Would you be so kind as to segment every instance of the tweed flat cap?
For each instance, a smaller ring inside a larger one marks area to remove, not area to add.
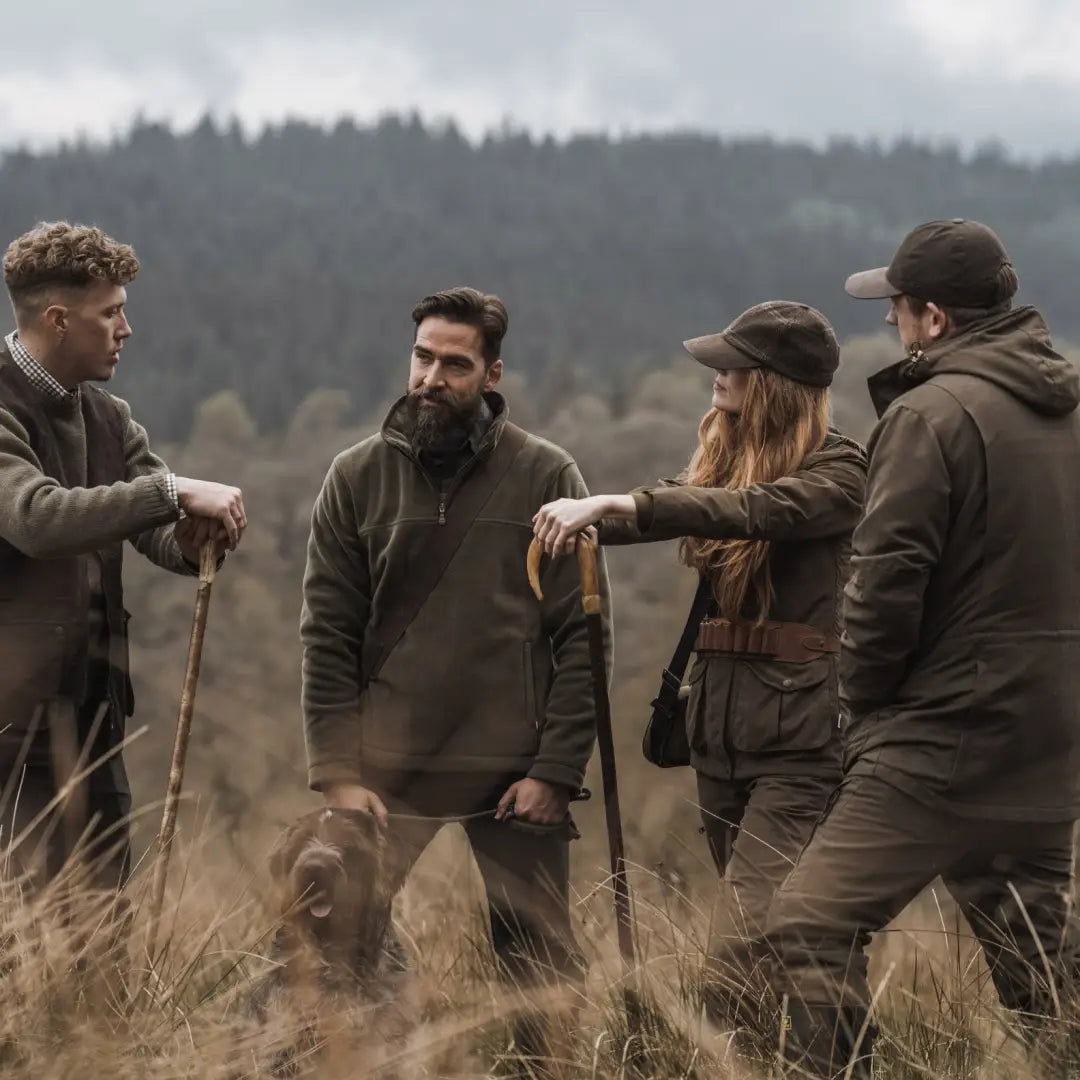
[[[790,301],[775,300],[756,305],[739,315],[725,330],[684,341],[684,348],[699,362],[714,369],[727,370],[764,366],[797,382],[820,387],[828,387],[839,364],[839,347],[834,331],[825,316],[809,305]]]

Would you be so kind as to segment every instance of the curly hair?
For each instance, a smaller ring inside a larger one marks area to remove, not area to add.
[[[500,356],[502,342],[508,328],[508,312],[502,301],[495,295],[486,295],[475,289],[467,286],[459,286],[424,297],[413,310],[412,317],[417,330],[425,318],[436,316],[452,321],[474,326],[481,331],[483,354],[486,366],[490,367]]]
[[[118,242],[96,227],[58,221],[41,223],[11,242],[3,259],[4,280],[16,312],[29,310],[49,290],[57,287],[82,288],[99,279],[117,285],[127,285],[138,273],[139,263],[131,246]]]

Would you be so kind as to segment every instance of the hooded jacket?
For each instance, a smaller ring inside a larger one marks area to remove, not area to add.
[[[1080,415],[1080,377],[1075,366],[1056,352],[1040,314],[1028,306],[977,325],[870,379],[870,392],[881,419],[868,444],[871,455],[865,515],[854,535],[851,577],[845,593],[841,681],[849,772],[877,774],[926,801],[943,803],[960,813],[1017,820],[1069,820],[1080,808]]]

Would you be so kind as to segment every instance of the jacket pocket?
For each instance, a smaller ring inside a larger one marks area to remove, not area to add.
[[[817,750],[837,736],[839,711],[835,665],[831,658],[823,657],[801,664],[762,660],[740,661],[737,666],[736,685],[728,715],[728,739],[735,749],[746,752],[775,752]]]
[[[126,608],[122,610],[123,629],[123,685],[122,689],[123,697],[121,704],[124,716],[131,717],[134,713],[135,700],[133,686],[130,673],[130,628],[131,614]]]
[[[0,627],[0,727],[6,740],[20,740],[28,731],[37,706],[58,693],[60,687],[66,640],[64,627],[58,624],[39,622],[9,622]]]
[[[541,727],[541,718],[537,706],[537,698],[532,649],[532,644],[527,641],[523,643],[523,666],[525,719],[539,731]]]
[[[693,753],[704,756],[710,753],[710,743],[707,722],[708,705],[707,700],[705,675],[709,665],[708,661],[697,658],[692,665],[687,682],[689,692],[685,705],[685,714],[683,718],[689,747]]]

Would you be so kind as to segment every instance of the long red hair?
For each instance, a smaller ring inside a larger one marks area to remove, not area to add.
[[[699,445],[681,478],[687,485],[736,489],[773,482],[796,471],[807,456],[821,448],[827,435],[829,414],[829,390],[798,383],[763,366],[749,370],[747,388],[741,411],[735,415],[712,407],[699,425]],[[707,540],[684,537],[680,549],[683,562],[709,575],[721,617],[733,620],[751,618],[761,622],[767,619],[773,596],[770,562],[771,542],[759,540]]]

